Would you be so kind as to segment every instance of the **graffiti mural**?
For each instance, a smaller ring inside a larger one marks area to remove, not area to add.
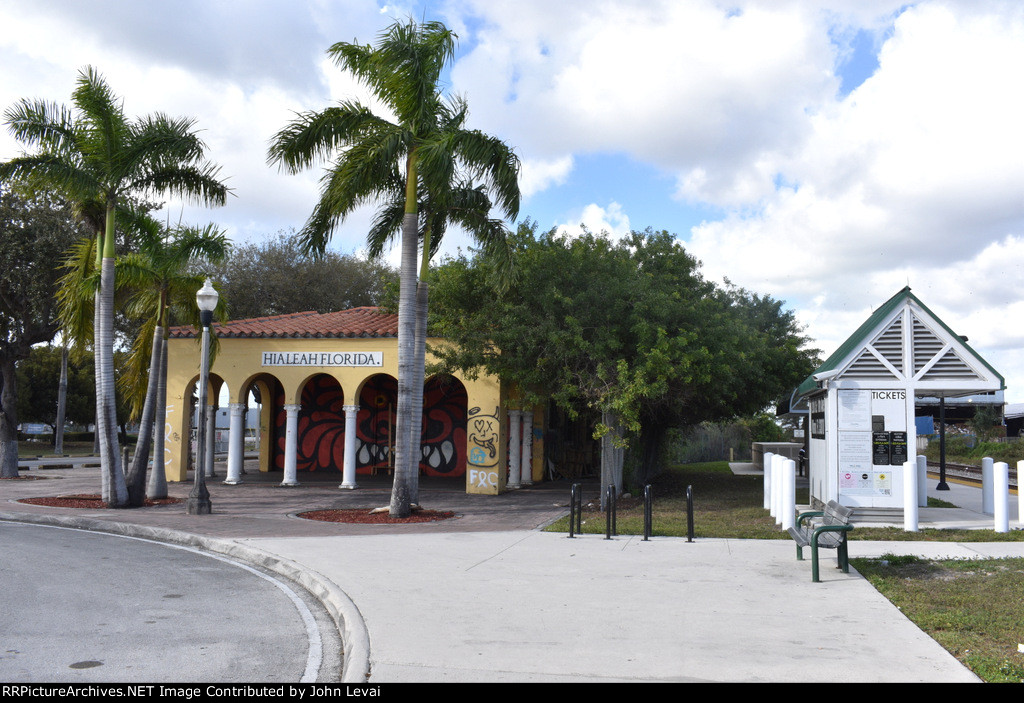
[[[397,379],[385,374],[377,374],[366,381],[360,394],[360,409],[357,416],[357,448],[356,457],[357,473],[367,474],[376,469],[386,469],[390,467],[390,451],[394,441],[394,426],[397,403]]]
[[[463,476],[466,468],[466,456],[467,394],[463,383],[451,376],[438,376],[430,379],[424,386],[424,401],[420,469],[426,476]]]
[[[468,410],[467,418],[469,455],[469,480],[471,487],[481,489],[497,489],[498,478],[497,469],[499,458],[499,408],[495,406],[493,414],[485,414],[481,408],[475,407]]]
[[[495,407],[493,415],[484,414],[479,406],[468,410],[469,454],[469,462],[480,467],[494,467],[498,464],[499,421],[498,414],[499,408]]]
[[[307,382],[303,390],[298,420],[297,471],[342,471],[344,457],[344,400],[342,388],[334,378],[321,374],[314,377]],[[280,393],[275,393],[276,439],[275,466],[283,469],[286,425],[286,413],[284,407],[283,388]]]
[[[464,385],[452,376],[438,376],[425,383],[420,468],[426,476],[463,476],[466,470],[467,396]],[[344,461],[345,420],[343,391],[335,379],[323,374],[313,377],[304,387],[298,420],[297,471],[343,471]],[[356,467],[358,475],[389,468],[397,404],[397,380],[385,374],[378,374],[367,380],[360,393],[357,420]],[[274,413],[274,467],[283,471],[287,414],[284,407],[284,390],[276,381],[273,391]]]

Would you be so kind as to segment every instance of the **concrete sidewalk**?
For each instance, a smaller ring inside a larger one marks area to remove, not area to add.
[[[346,641],[346,682],[449,681],[830,681],[973,681],[977,679],[858,576],[835,571],[832,553],[823,561],[822,584],[810,583],[810,561],[798,562],[790,540],[686,539],[586,536],[573,539],[535,529],[565,512],[567,485],[547,484],[494,497],[468,496],[452,487],[424,482],[420,495],[426,508],[455,510],[459,518],[438,523],[396,526],[339,525],[295,518],[295,511],[329,507],[367,507],[387,503],[387,478],[368,482],[357,491],[338,491],[336,478],[287,489],[250,474],[240,487],[210,482],[214,515],[187,516],[182,505],[133,510],[66,510],[15,503],[19,497],[95,492],[100,483],[95,468],[31,471],[49,480],[0,482],[1,519],[65,524],[193,544],[273,568],[300,581],[325,602],[338,619]],[[851,542],[850,556],[874,556],[889,552],[927,555],[1024,556],[1024,543],[956,544],[910,542]],[[186,496],[190,486],[172,483],[171,495]],[[975,515],[975,527],[991,518]]]

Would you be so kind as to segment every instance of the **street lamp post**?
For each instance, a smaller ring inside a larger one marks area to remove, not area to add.
[[[197,515],[210,514],[213,510],[205,480],[205,463],[207,422],[206,421],[209,374],[209,355],[210,329],[213,313],[218,301],[219,296],[208,278],[204,285],[197,293],[196,297],[202,329],[199,387],[199,416],[197,420],[197,454],[194,475],[194,486],[186,502],[187,514]]]

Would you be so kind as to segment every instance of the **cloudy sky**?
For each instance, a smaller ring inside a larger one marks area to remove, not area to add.
[[[1024,4],[1015,0],[733,0],[430,0],[387,4],[374,0],[33,0],[0,0],[0,108],[26,97],[68,103],[78,70],[89,64],[101,70],[132,116],[156,111],[196,117],[210,152],[235,191],[228,207],[211,211],[169,203],[172,218],[222,224],[236,241],[255,241],[303,223],[316,199],[319,170],[288,176],[266,166],[266,143],[299,111],[323,108],[340,99],[367,95],[325,58],[325,48],[337,41],[371,42],[396,17],[440,19],[461,37],[446,86],[469,100],[471,126],[505,139],[522,158],[523,217],[571,230],[580,224],[615,235],[646,227],[673,232],[703,263],[705,274],[786,300],[827,355],[875,308],[906,285],[1007,378],[1007,401],[1024,402],[1024,142]],[[331,245],[346,253],[363,245],[370,211],[350,217]],[[20,153],[5,132],[0,137],[0,160]],[[450,248],[466,243],[451,235]]]

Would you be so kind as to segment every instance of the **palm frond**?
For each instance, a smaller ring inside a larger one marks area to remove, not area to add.
[[[328,160],[336,151],[357,141],[361,135],[371,130],[380,129],[389,123],[375,115],[367,108],[354,101],[343,101],[336,107],[327,108],[321,112],[308,112],[299,114],[295,119],[275,135],[268,150],[268,164],[275,165],[288,172],[296,173],[319,162]]]
[[[4,112],[4,119],[12,136],[27,146],[40,148],[46,151],[66,153],[74,153],[75,132],[73,114],[67,107],[53,102],[22,99]]]
[[[58,316],[64,336],[68,339],[69,345],[78,357],[93,342],[93,330],[95,293],[99,285],[99,274],[95,267],[95,239],[89,238],[81,241],[73,246],[68,252],[62,266],[65,272],[58,281],[56,294],[58,302]]]
[[[218,177],[220,167],[210,164],[187,166],[159,163],[154,165],[126,184],[126,189],[170,193],[198,203],[220,206],[226,203],[228,194],[232,191]]]

